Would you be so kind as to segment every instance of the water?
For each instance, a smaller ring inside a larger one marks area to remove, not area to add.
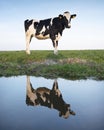
[[[74,81],[62,79],[60,78],[56,80],[50,79],[46,79],[42,77],[21,76],[19,77],[15,77],[3,78],[5,77],[0,78],[0,130],[55,130],[104,130],[104,81],[98,81],[87,79],[89,80],[78,80]],[[70,108],[69,106],[68,104],[70,104]],[[58,84],[58,89],[57,87]]]

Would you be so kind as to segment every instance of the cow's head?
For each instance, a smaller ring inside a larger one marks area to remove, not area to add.
[[[64,23],[66,28],[70,28],[71,26],[71,19],[75,18],[76,16],[76,14],[72,14],[72,15],[68,12],[64,12],[63,16],[64,18]]]
[[[66,119],[71,115],[75,115],[75,112],[71,110],[70,105],[71,104],[67,104],[65,103],[62,107],[61,111],[59,113],[60,118],[61,116]]]

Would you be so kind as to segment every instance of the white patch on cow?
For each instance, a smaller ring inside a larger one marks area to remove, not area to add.
[[[30,54],[30,47],[29,49],[31,37],[32,35],[33,37],[36,32],[36,28],[35,30],[33,24],[34,22],[34,20],[33,22],[29,27],[26,33],[26,53],[29,54]]]
[[[51,25],[53,24],[53,18],[51,18],[50,26]]]
[[[29,30],[30,34],[31,35],[35,34],[36,30],[35,28],[34,30],[34,20],[33,23],[29,26]]]
[[[49,29],[49,26],[47,26],[47,29]]]
[[[71,15],[69,12],[66,12],[62,15],[65,16],[68,21],[68,27],[71,27],[70,19]]]
[[[68,23],[68,27],[71,27],[71,23]]]
[[[56,40],[54,40],[55,46],[54,50],[54,54],[57,55],[58,53],[57,47]]]
[[[58,46],[55,46],[54,53],[56,56],[58,54],[57,47]]]
[[[46,29],[44,25],[42,29],[40,32],[40,33],[44,33]]]
[[[40,35],[35,35],[36,38],[40,40],[49,39],[50,38],[48,33],[48,35],[43,36],[43,34],[38,34]]]
[[[42,29],[43,30],[41,30],[39,35],[35,35],[36,38],[40,40],[42,40],[50,38],[49,35],[49,34],[44,36],[44,33],[46,29],[44,25]]]
[[[71,16],[69,12],[66,12],[62,15],[65,16],[68,21],[69,21],[69,20]]]

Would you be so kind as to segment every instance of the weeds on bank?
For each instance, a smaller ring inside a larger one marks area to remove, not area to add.
[[[25,51],[8,51],[0,52],[0,76],[4,76],[23,75],[27,75],[25,74],[33,75],[50,77],[54,77],[73,78],[81,78],[94,77],[98,79],[104,79],[104,50],[85,50],[81,51],[59,51],[59,54],[54,56],[53,51],[31,51],[31,55],[27,55],[26,56]],[[55,64],[51,64],[53,62],[49,62],[51,63],[49,64],[45,64],[44,60],[50,61],[50,60],[55,62]]]

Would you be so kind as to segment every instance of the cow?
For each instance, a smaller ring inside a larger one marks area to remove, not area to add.
[[[30,78],[31,77],[27,76],[27,88],[26,99],[26,103],[27,105],[36,106],[38,105],[47,107],[52,109],[52,108],[57,110],[59,111],[59,115],[61,118],[61,116],[66,119],[68,118],[70,114],[75,115],[75,112],[70,109],[70,104],[68,104],[64,101],[61,93],[58,87],[58,83],[57,80],[54,81],[52,89],[50,89],[46,87],[40,87],[36,89],[33,88],[31,82],[30,83]]]
[[[24,21],[25,32],[26,38],[26,53],[29,54],[30,54],[30,50],[29,47],[32,37],[34,37],[41,40],[44,39],[49,39],[49,37],[52,41],[54,49],[54,54],[58,54],[57,48],[58,46],[58,42],[60,38],[62,35],[64,29],[66,28],[70,28],[71,26],[71,18],[72,20],[75,16],[76,18],[76,14],[72,14],[72,15],[67,11],[63,13],[63,15],[61,14],[57,17],[41,20],[37,20],[33,19],[30,20],[28,19]]]

